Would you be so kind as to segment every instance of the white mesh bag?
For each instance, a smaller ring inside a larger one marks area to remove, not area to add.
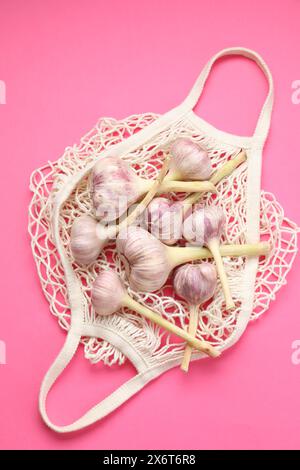
[[[273,100],[273,81],[269,70],[261,57],[254,52],[243,48],[231,48],[219,52],[207,63],[184,102],[164,115],[149,114],[135,115],[120,121],[109,118],[100,119],[96,126],[76,145],[67,148],[61,158],[34,171],[31,178],[30,188],[33,193],[29,211],[29,227],[32,249],[43,291],[50,305],[50,310],[57,318],[60,326],[67,331],[65,344],[44,378],[41,388],[39,405],[42,418],[51,429],[61,433],[75,431],[91,424],[113,411],[153,379],[181,362],[185,344],[176,342],[164,331],[140,316],[127,310],[105,317],[97,316],[91,305],[90,298],[91,285],[102,268],[112,267],[120,274],[131,296],[143,304],[147,305],[170,321],[187,330],[188,305],[173,298],[171,280],[156,293],[137,293],[129,289],[113,240],[103,251],[95,263],[86,268],[75,263],[70,252],[70,229],[75,218],[84,213],[92,213],[88,177],[96,161],[109,156],[118,156],[129,162],[140,176],[155,178],[171,143],[178,137],[188,137],[206,147],[215,168],[236,156],[240,149],[245,149],[248,159],[218,185],[219,200],[227,217],[225,243],[256,243],[260,240],[269,240],[272,248],[269,256],[262,258],[224,258],[225,265],[236,307],[233,311],[225,311],[220,285],[212,302],[199,316],[197,338],[208,341],[220,350],[225,350],[237,342],[250,320],[255,320],[265,312],[279,289],[284,283],[297,251],[297,226],[284,216],[283,209],[272,194],[261,191],[260,183],[262,150],[269,129]],[[243,55],[255,61],[267,76],[269,91],[252,137],[239,137],[216,129],[197,116],[193,111],[212,66],[219,57],[232,54]],[[128,358],[135,366],[138,374],[72,424],[60,427],[51,422],[46,412],[46,399],[51,387],[71,360],[81,342],[84,347],[85,357],[93,363],[101,361],[108,365],[121,364]],[[203,354],[194,352],[192,360],[203,358]],[[210,195],[204,197],[204,203],[210,204]]]

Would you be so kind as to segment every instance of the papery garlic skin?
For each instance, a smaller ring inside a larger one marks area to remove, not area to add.
[[[164,243],[168,245],[174,245],[182,236],[182,229],[184,216],[183,205],[185,203],[179,202],[174,202],[164,197],[157,197],[152,200],[145,212],[146,218],[146,227],[149,232]]]
[[[71,231],[70,243],[71,251],[76,262],[84,265],[88,265],[96,260],[107,241],[105,237],[101,239],[98,226],[101,225],[94,218],[88,215],[83,215],[77,218],[76,218],[72,226]]]
[[[195,247],[171,247],[164,244],[144,229],[140,227],[130,226],[127,230],[125,229],[120,232],[117,240],[117,247],[120,256],[124,262],[127,275],[130,285],[132,289],[145,292],[152,292],[159,289],[163,286],[172,270],[178,266],[196,260],[214,257],[210,249]],[[266,242],[254,245],[225,245],[220,247],[222,256],[255,256],[264,255],[269,252],[269,246]]]
[[[117,248],[124,264],[128,280],[132,289],[139,291],[153,292],[161,287],[166,281],[170,271],[170,267],[165,246],[151,234],[140,227],[130,226],[129,228],[120,232],[117,238]]]
[[[232,296],[227,276],[221,256],[220,249],[220,237],[224,229],[225,223],[225,216],[221,208],[217,206],[211,206],[209,207],[199,207],[194,210],[189,217],[186,218],[183,229],[184,237],[192,244],[199,246],[205,246],[209,248],[214,258],[222,287],[226,303],[226,309],[234,308],[235,305]]]
[[[91,193],[95,214],[103,222],[111,222],[121,217],[131,205],[139,200],[143,195],[151,190],[155,181],[138,177],[127,162],[117,157],[108,157],[100,160],[95,166],[91,175]],[[215,192],[216,189],[213,183],[209,181],[185,181],[169,180],[168,175],[161,183],[157,189],[159,193],[170,192]]]
[[[175,140],[171,146],[170,151],[172,157],[171,162],[171,171],[177,172],[186,179],[193,180],[206,180],[210,178],[213,170],[207,151],[199,145],[187,138],[180,138]]]
[[[120,309],[122,305],[122,301],[125,297],[126,293],[125,289],[118,275],[113,270],[109,269],[110,270],[103,271],[98,275],[92,287],[91,298],[92,303],[96,312],[100,315],[109,315],[115,312]]]
[[[223,232],[226,220],[223,210],[217,206],[212,206],[204,207],[199,205],[194,207],[192,213],[185,218],[183,225],[183,236],[190,244],[198,246],[208,246],[209,241],[213,239],[219,239]]]
[[[219,351],[215,350],[210,344],[204,341],[200,341],[196,339],[181,328],[165,319],[160,315],[134,300],[128,295],[121,281],[118,276],[113,270],[109,269],[109,270],[101,272],[97,277],[92,287],[92,303],[97,314],[105,316],[112,314],[118,311],[122,306],[138,313],[160,327],[161,327],[183,339],[189,343],[192,347],[213,357],[217,357],[220,355]]]
[[[127,162],[117,157],[108,157],[100,160],[95,166],[92,172],[91,189],[92,200],[96,216],[104,222],[110,222],[115,220],[121,216],[127,209],[132,204],[138,200],[145,191],[141,186],[140,178],[136,175],[130,166]]]
[[[200,264],[186,264],[179,267],[176,271],[174,279],[174,288],[176,293],[191,305],[199,305],[211,298],[214,294],[217,283],[217,273],[215,267],[210,263],[202,263]]]

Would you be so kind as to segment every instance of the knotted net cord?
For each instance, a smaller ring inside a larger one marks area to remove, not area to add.
[[[53,240],[51,222],[53,198],[59,188],[73,175],[98,158],[102,151],[122,141],[156,120],[157,114],[134,115],[120,121],[110,118],[102,118],[93,129],[81,139],[80,144],[66,148],[61,158],[54,162],[50,162],[31,173],[30,188],[33,194],[29,210],[29,228],[32,250],[43,292],[49,304],[51,313],[55,316],[63,329],[68,330],[70,323],[70,310],[62,265]],[[170,321],[187,329],[189,308],[186,303],[174,295],[171,277],[162,289],[154,293],[135,293],[129,287],[113,241],[104,249],[95,263],[86,268],[73,262],[73,267],[81,282],[83,292],[88,302],[89,308],[85,322],[106,326],[126,338],[146,359],[149,365],[156,364],[176,355],[182,354],[185,345],[135,313],[124,310],[108,317],[97,316],[90,302],[90,288],[101,268],[112,267],[120,274],[130,294],[138,301],[152,308]],[[297,252],[297,225],[284,216],[283,210],[272,193],[261,191],[260,229],[261,239],[271,243],[272,251],[269,257],[260,259],[256,280],[254,304],[251,320],[257,319],[266,311],[277,292],[284,284]],[[216,169],[235,155],[240,149],[206,136],[187,121],[181,121],[157,135],[152,141],[121,157],[130,162],[138,175],[147,178],[155,178],[172,141],[179,137],[188,137],[204,146],[209,154],[213,165]],[[230,312],[226,311],[221,287],[219,284],[213,300],[200,311],[197,338],[207,340],[213,345],[222,347],[234,332],[241,307],[243,293],[243,275],[245,264],[245,258],[223,258],[236,308]],[[245,243],[246,223],[246,197],[247,161],[219,183],[217,202],[222,205],[227,220],[225,234],[222,241],[226,243]],[[68,256],[72,259],[70,248],[70,231],[74,219],[84,213],[93,214],[89,186],[89,178],[84,178],[61,209],[60,220],[61,237]],[[125,363],[125,355],[111,344],[99,338],[82,338],[85,357],[94,364],[101,361],[108,365]],[[216,203],[215,196],[207,195],[202,200],[204,204]],[[183,198],[183,195],[170,194],[173,199]]]

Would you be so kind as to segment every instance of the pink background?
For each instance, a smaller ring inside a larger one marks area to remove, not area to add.
[[[250,326],[240,342],[218,362],[206,361],[193,364],[187,376],[179,370],[169,371],[116,412],[92,428],[71,436],[61,437],[48,430],[40,419],[37,408],[38,391],[42,378],[63,343],[64,334],[50,314],[38,282],[26,232],[29,176],[32,170],[61,155],[65,147],[78,141],[94,124],[100,116],[124,117],[133,113],[153,112],[164,113],[184,98],[201,68],[212,54],[224,47],[238,45],[253,48],[263,55],[274,75],[276,98],[271,131],[265,150],[263,168],[263,188],[275,193],[290,218],[300,223],[299,208],[300,187],[299,131],[300,105],[291,104],[292,82],[300,78],[299,48],[300,44],[300,2],[296,0],[280,2],[261,0],[201,1],[197,0],[105,1],[44,1],[0,0],[0,77],[7,85],[7,105],[0,105],[2,230],[1,234],[2,256],[0,338],[7,344],[7,365],[0,365],[0,448],[100,449],[163,448],[175,449],[256,448],[300,448],[300,367],[291,363],[292,341],[300,339],[299,290],[300,265],[297,260],[284,288],[265,316]],[[221,129],[240,134],[251,134],[266,91],[265,78],[252,62],[242,59],[226,59],[217,64],[196,112]],[[134,373],[132,366],[108,369],[100,365],[91,366],[80,352],[49,398],[50,415],[58,422],[68,423]]]

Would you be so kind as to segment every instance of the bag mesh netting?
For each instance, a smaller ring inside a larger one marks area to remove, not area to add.
[[[101,151],[122,141],[157,119],[157,114],[135,115],[120,121],[110,118],[104,118],[86,135],[82,138],[80,144],[67,148],[61,158],[34,171],[31,177],[30,188],[33,193],[29,214],[29,229],[33,254],[42,288],[53,314],[62,328],[68,330],[70,322],[70,311],[63,269],[52,236],[51,222],[53,198],[60,187],[85,166],[99,158]],[[131,296],[135,299],[153,309],[170,321],[187,330],[189,306],[174,295],[171,277],[165,286],[155,293],[135,293],[129,287],[113,240],[104,249],[96,262],[85,268],[73,262],[73,267],[80,280],[87,301],[86,320],[91,323],[110,327],[131,342],[147,359],[149,363],[166,360],[172,356],[182,354],[185,344],[176,342],[175,338],[140,316],[126,309],[108,317],[97,316],[90,302],[90,288],[100,270],[106,267],[112,267],[120,274]],[[266,311],[280,287],[284,285],[297,251],[297,226],[284,216],[283,209],[272,194],[262,190],[260,202],[260,233],[262,241],[269,241],[272,247],[270,255],[260,258],[256,279],[254,305],[251,319],[255,320]],[[122,157],[130,163],[140,177],[155,178],[172,141],[179,137],[188,137],[199,143],[207,149],[214,167],[218,168],[236,155],[239,149],[202,134],[187,122],[178,122],[173,127],[160,133],[149,143]],[[200,308],[197,337],[222,348],[234,332],[243,296],[243,278],[245,258],[223,258],[236,308],[226,312],[220,283],[212,301],[204,308]],[[221,205],[227,217],[226,230],[222,241],[226,243],[246,243],[246,195],[247,161],[219,183],[217,200]],[[70,231],[74,219],[84,213],[93,214],[89,186],[89,177],[81,181],[63,207],[60,216],[60,234],[68,256],[72,259],[70,248]],[[123,364],[125,356],[111,344],[99,338],[82,338],[85,357],[94,363],[102,360],[106,365]],[[201,199],[204,204],[215,202],[215,195],[208,194]],[[171,194],[172,199],[184,198],[184,195]]]

